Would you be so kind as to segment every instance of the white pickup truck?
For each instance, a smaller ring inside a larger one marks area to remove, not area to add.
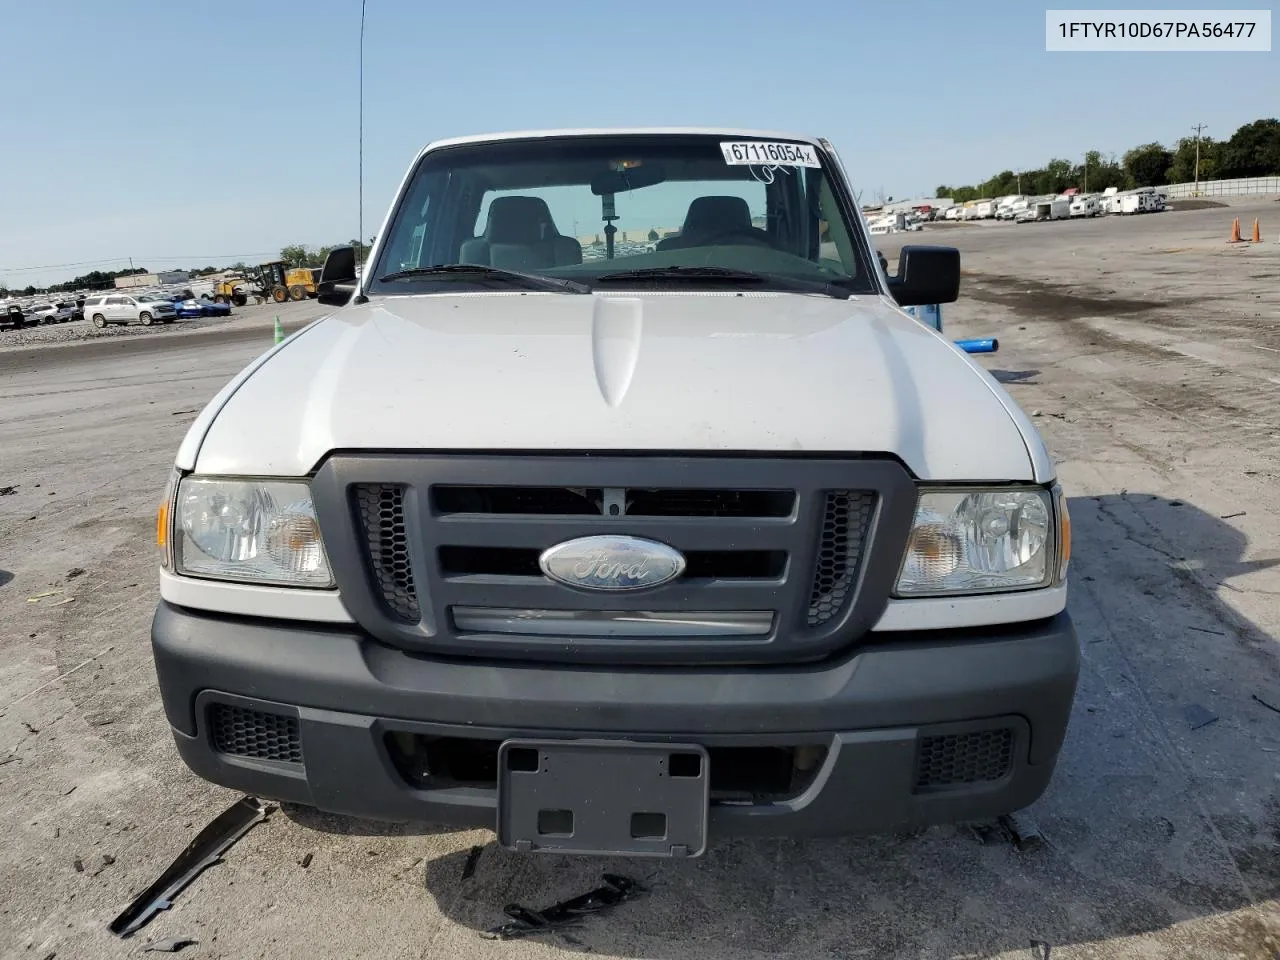
[[[904,246],[891,277],[878,260],[835,149],[824,139],[736,130],[639,129],[518,133],[437,141],[415,158],[358,279],[353,249],[334,250],[323,271],[319,299],[336,310],[267,351],[208,403],[180,447],[158,518],[161,597],[151,635],[164,706],[183,760],[203,778],[257,795],[362,817],[490,827],[511,850],[695,857],[719,836],[847,834],[991,817],[1030,805],[1048,786],[1066,731],[1078,675],[1078,643],[1066,608],[1070,521],[1052,461],[1029,419],[976,361],[900,308],[957,299],[960,255],[950,247]]]

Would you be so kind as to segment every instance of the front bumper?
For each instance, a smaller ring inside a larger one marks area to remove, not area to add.
[[[260,796],[370,819],[494,827],[497,790],[483,775],[459,779],[406,770],[406,744],[463,744],[481,754],[510,738],[620,739],[698,744],[709,749],[713,792],[710,835],[808,836],[874,832],[994,816],[1028,806],[1047,789],[1066,730],[1080,665],[1076,636],[1068,614],[1018,626],[893,635],[867,643],[840,661],[764,668],[587,667],[437,659],[395,649],[366,637],[359,629],[202,614],[161,602],[153,621],[152,644],[164,706],[182,758],[193,771],[210,781]],[[717,757],[748,756],[753,748],[781,748],[816,756],[817,760],[791,795],[716,800]]]

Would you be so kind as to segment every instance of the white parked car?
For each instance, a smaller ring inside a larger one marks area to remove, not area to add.
[[[112,324],[127,324],[136,322],[146,326],[156,322],[171,323],[177,318],[175,304],[170,300],[157,295],[112,293],[91,296],[85,300],[83,312],[99,328]]]
[[[54,303],[40,303],[33,306],[26,311],[29,317],[33,318],[33,322],[41,324],[48,324],[68,322],[75,318],[77,308],[75,302],[56,302]]]
[[[735,835],[831,835],[992,818],[1028,806],[1048,788],[1072,709],[1080,656],[1067,604],[1068,516],[1053,462],[1032,423],[1000,384],[943,336],[902,309],[957,300],[961,261],[955,248],[905,244],[887,278],[834,147],[826,139],[735,130],[651,129],[504,134],[438,141],[414,159],[359,279],[350,246],[329,254],[317,298],[335,310],[256,358],[201,411],[178,450],[158,521],[161,596],[150,634],[160,691],[180,756],[201,777],[245,792],[356,816],[488,827],[509,850],[695,858],[717,839]],[[688,210],[678,234],[625,248],[612,242],[614,219],[655,229],[675,203]],[[604,254],[588,261],[576,236],[600,231]]]

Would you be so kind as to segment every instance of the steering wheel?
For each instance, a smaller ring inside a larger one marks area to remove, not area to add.
[[[732,227],[718,232],[704,235],[699,240],[698,245],[720,244],[732,237],[752,245],[771,248],[773,245],[757,231],[753,228],[747,227]]]

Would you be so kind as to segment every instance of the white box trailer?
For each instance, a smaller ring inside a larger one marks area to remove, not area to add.
[[[1050,220],[1067,219],[1070,215],[1071,200],[1067,197],[1055,197],[1037,201],[1035,220]]]

